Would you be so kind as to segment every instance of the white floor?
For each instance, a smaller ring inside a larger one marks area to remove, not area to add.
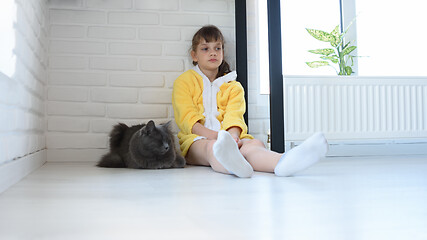
[[[184,169],[160,170],[100,169],[88,163],[48,163],[0,195],[0,239],[74,239],[246,239],[326,240],[387,239],[427,239],[427,156],[412,157],[328,158],[297,176],[283,179],[267,173],[257,173],[250,179],[242,179],[217,173],[205,167],[188,167]]]

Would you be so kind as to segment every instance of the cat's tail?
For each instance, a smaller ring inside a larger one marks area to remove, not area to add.
[[[110,148],[111,150],[119,148],[126,131],[129,127],[126,124],[120,123],[116,125],[115,125],[110,133]]]
[[[109,154],[105,154],[97,164],[98,167],[113,168],[125,168],[126,166],[122,158],[118,154],[114,153],[107,153]]]

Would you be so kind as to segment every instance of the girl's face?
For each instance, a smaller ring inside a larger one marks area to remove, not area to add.
[[[223,60],[223,49],[222,42],[219,41],[215,42],[206,42],[203,38],[197,46],[196,50],[191,52],[191,54],[193,61],[198,63],[199,67],[203,72],[203,70],[208,71],[217,71]]]

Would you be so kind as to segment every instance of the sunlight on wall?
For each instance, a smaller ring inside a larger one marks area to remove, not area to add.
[[[0,72],[1,72],[11,78],[15,71],[16,57],[13,51],[15,47],[15,34],[14,23],[16,23],[16,16],[17,12],[15,0],[3,0],[0,4],[0,31],[1,35],[0,40]]]

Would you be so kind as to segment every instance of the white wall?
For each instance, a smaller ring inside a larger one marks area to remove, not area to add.
[[[17,20],[12,30],[17,42],[13,52],[16,56],[16,73],[8,76],[0,71],[0,193],[47,161],[97,161],[101,155],[107,151],[108,133],[116,122],[135,124],[153,119],[158,123],[173,119],[171,103],[171,90],[173,82],[179,74],[191,67],[189,52],[192,37],[195,31],[205,24],[214,24],[221,28],[226,38],[226,60],[235,68],[235,45],[234,0],[119,0],[41,0],[35,1],[15,0],[17,11]],[[257,49],[256,0],[247,0],[248,8],[249,117],[250,133],[266,142],[268,127],[268,97],[259,94],[259,81],[257,62]]]
[[[0,164],[24,157],[28,160],[36,152],[46,154],[43,150],[47,148],[47,159],[51,161],[96,161],[100,155],[107,151],[108,133],[113,125],[118,122],[133,124],[153,119],[157,122],[164,122],[173,118],[170,95],[173,82],[176,77],[191,66],[189,52],[191,37],[197,29],[206,24],[214,24],[221,28],[226,38],[226,58],[234,68],[235,62],[234,0],[170,0],[166,1],[144,0],[103,1],[99,0],[49,0],[29,1],[17,0],[16,49],[17,62],[15,76],[9,77],[0,73]],[[249,108],[249,125],[251,134],[265,141],[268,128],[268,98],[258,94],[257,53],[256,0],[249,0],[248,4]],[[46,158],[38,156],[38,163]]]
[[[259,57],[259,50],[258,43],[259,39],[258,12],[258,1],[265,1],[263,0],[247,0],[247,22],[248,52],[248,96],[249,130],[252,135],[256,138],[263,141],[266,146],[268,146],[267,139],[267,134],[270,128],[269,101],[269,95],[261,95],[260,92]]]
[[[188,0],[122,0],[118,1],[84,0],[67,1],[51,0],[49,5],[50,25],[49,77],[47,93],[47,135],[48,161],[97,161],[101,155],[107,151],[108,134],[112,126],[118,122],[134,124],[154,119],[158,124],[174,118],[171,102],[172,82],[183,72],[191,67],[189,52],[192,37],[196,30],[207,24],[217,25],[226,37],[226,57],[233,67],[235,60],[234,0],[214,0],[210,1]]]
[[[45,87],[47,80],[47,53],[48,47],[47,34],[48,30],[47,5],[47,0],[34,1],[16,0],[16,21],[14,24],[12,38],[14,34],[16,41],[16,45],[12,52],[16,57],[15,69],[10,69],[10,74],[6,75],[0,71],[0,166],[7,166],[9,167],[0,167],[0,192],[18,180],[20,178],[11,175],[9,166],[14,165],[16,168],[15,162],[21,162],[18,164],[25,164],[22,162],[32,162],[30,167],[26,167],[20,168],[20,176],[24,176],[29,172],[44,162],[46,158],[44,151],[46,147],[44,134],[45,130]]]
[[[14,51],[16,55],[16,67],[15,74],[10,77],[0,73],[0,164],[28,155],[45,148],[44,133],[45,128],[44,119],[44,94],[47,71],[47,26],[45,1],[26,1],[22,0],[17,2],[17,21],[15,25],[16,46]]]

